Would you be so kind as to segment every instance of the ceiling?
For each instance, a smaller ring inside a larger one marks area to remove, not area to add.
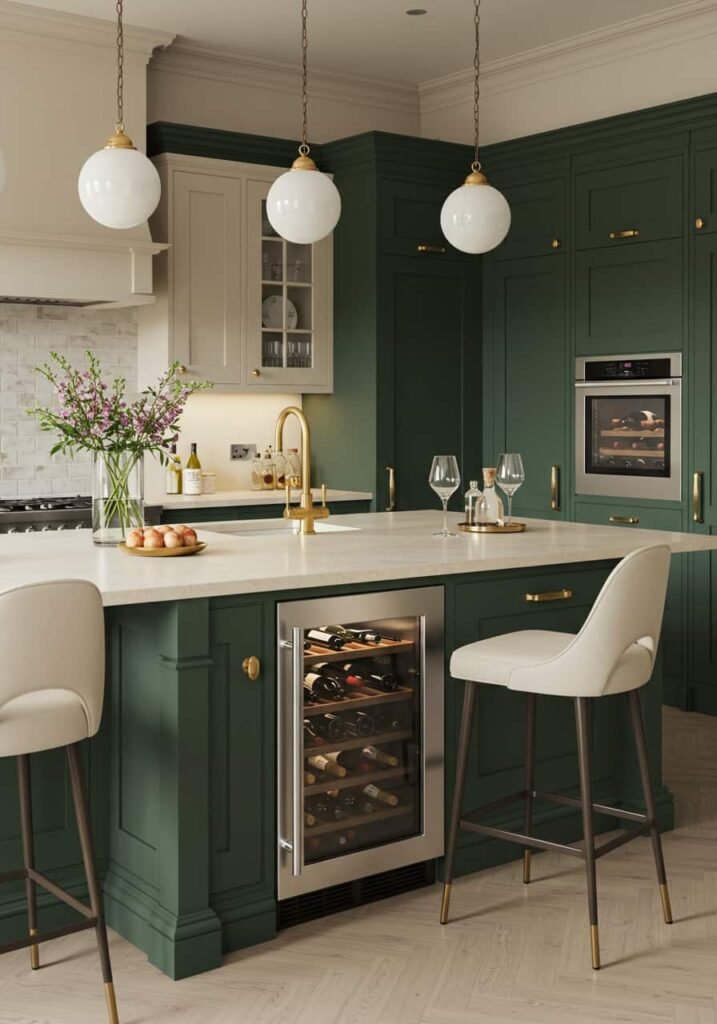
[[[472,0],[309,0],[310,63],[321,70],[412,85],[468,68],[472,61]],[[300,0],[125,0],[125,23],[168,31],[192,43],[244,56],[290,64],[299,63]],[[482,0],[482,60],[491,61],[631,19],[684,5],[677,0]],[[114,18],[114,0],[24,0],[29,5],[108,19]],[[422,16],[406,16],[406,8],[423,7],[428,12]]]

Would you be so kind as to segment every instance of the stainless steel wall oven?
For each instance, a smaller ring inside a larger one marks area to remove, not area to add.
[[[680,352],[631,356],[604,356],[577,358],[576,363],[575,398],[576,446],[576,490],[578,494],[652,499],[681,500],[682,358]]]

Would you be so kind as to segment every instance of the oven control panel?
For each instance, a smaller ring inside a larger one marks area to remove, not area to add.
[[[663,379],[671,376],[671,362],[669,356],[653,358],[590,360],[585,360],[585,380],[590,381],[617,380],[646,380]]]

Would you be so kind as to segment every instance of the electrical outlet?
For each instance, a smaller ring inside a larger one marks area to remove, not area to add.
[[[230,445],[230,459],[235,460],[244,461],[253,459],[257,453],[257,448],[256,444],[235,443]]]

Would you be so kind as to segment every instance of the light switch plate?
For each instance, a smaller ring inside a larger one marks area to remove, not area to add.
[[[256,444],[232,443],[230,446],[230,459],[235,460],[244,461],[253,459],[257,453],[257,448]]]

